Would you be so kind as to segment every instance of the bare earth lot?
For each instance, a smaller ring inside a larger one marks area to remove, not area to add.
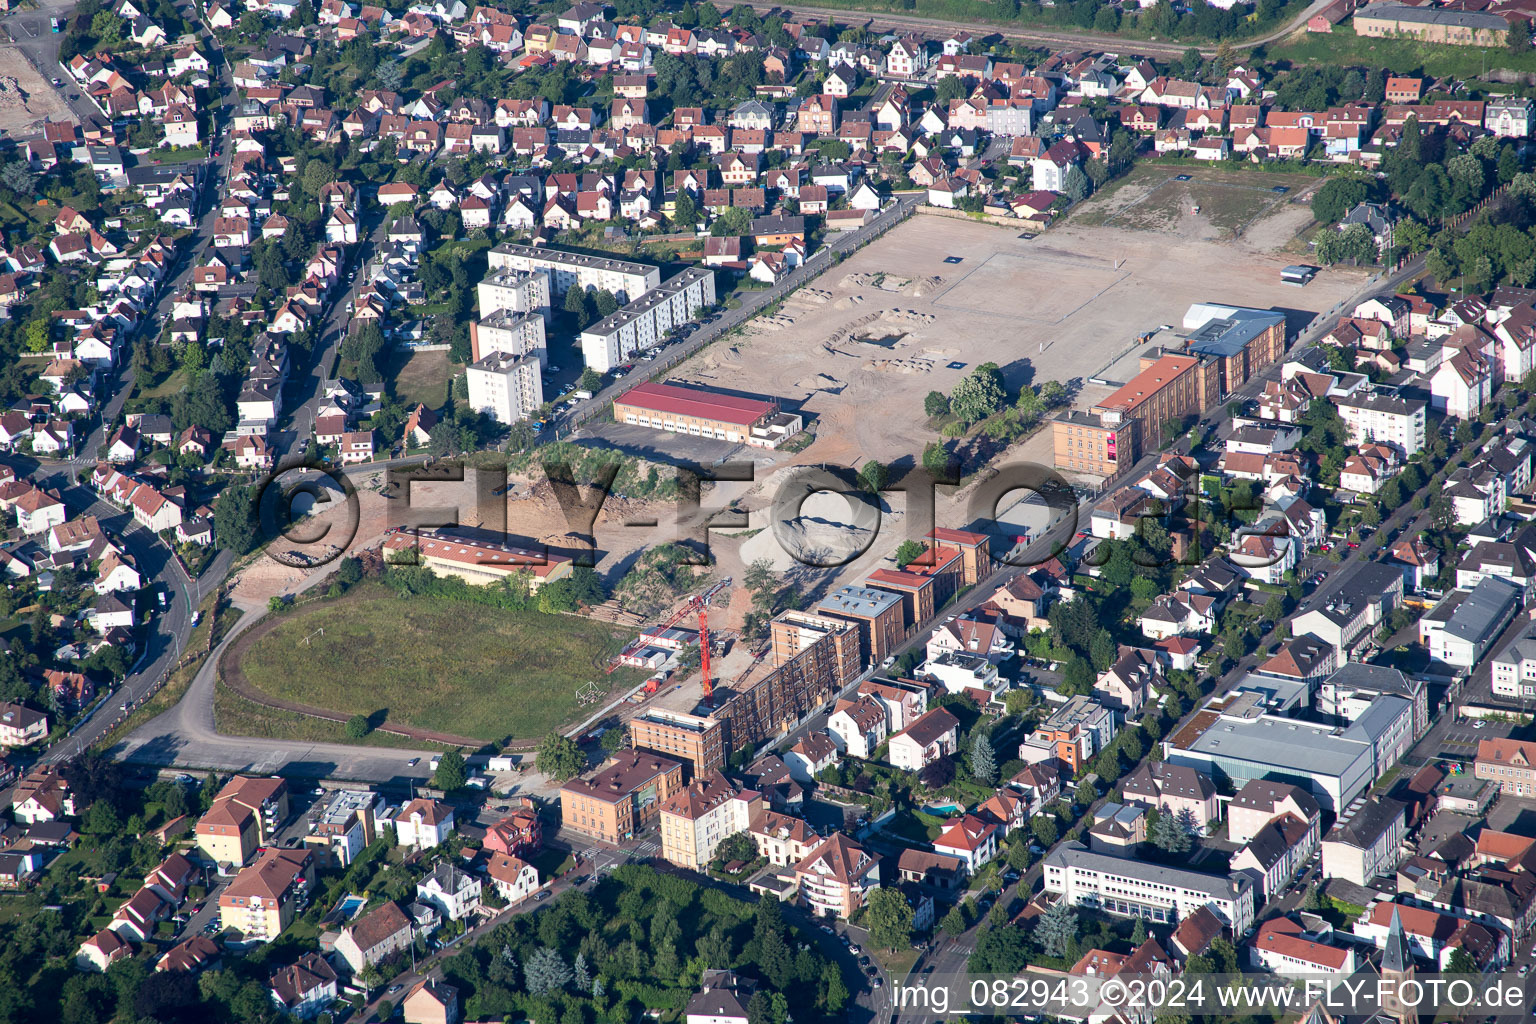
[[[1280,284],[1279,271],[1293,258],[1255,249],[1254,238],[1265,237],[1277,247],[1290,241],[1306,208],[1266,199],[1259,219],[1239,242],[1086,222],[1099,215],[1092,203],[1076,218],[1031,241],[993,225],[918,215],[795,294],[777,315],[759,317],[735,344],[717,344],[681,366],[675,378],[750,394],[773,395],[817,420],[817,441],[794,462],[856,465],[871,457],[891,464],[918,457],[933,435],[921,410],[930,390],[948,391],[980,362],[1000,364],[1010,386],[1094,376],[1136,345],[1137,335],[1164,324],[1179,324],[1189,304],[1209,300],[1291,311],[1297,320],[1327,309],[1358,287],[1364,271],[1325,270],[1305,290]],[[1024,445],[1020,455],[1049,458],[1049,439],[1042,433]],[[1121,189],[1119,203],[1134,210],[1130,195]],[[1247,177],[1266,184],[1274,176]]]
[[[1111,226],[1134,231],[1149,231],[1186,239],[1224,240],[1240,251],[1267,254],[1288,246],[1311,222],[1310,195],[1325,179],[1310,176],[1221,170],[1215,168],[1144,165],[1106,189],[1072,216],[1071,223],[1086,226]]]
[[[63,100],[39,74],[14,45],[0,45],[0,130],[12,135],[24,135],[39,131],[41,122],[46,118],[65,121],[73,116]]]

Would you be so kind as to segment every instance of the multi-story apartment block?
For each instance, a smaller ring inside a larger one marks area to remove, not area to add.
[[[219,792],[210,808],[199,820],[195,828],[198,848],[223,871],[243,866],[259,846],[269,843],[288,813],[287,785],[281,778],[259,778],[236,776]]]
[[[794,891],[799,900],[818,915],[829,914],[845,920],[866,904],[869,894],[879,886],[879,856],[865,850],[845,834],[836,832],[794,867]]]
[[[669,331],[693,320],[700,311],[714,305],[716,298],[714,270],[703,267],[691,267],[630,300],[626,305],[604,319],[582,331],[580,338],[585,365],[599,372],[606,372],[663,340]]]
[[[1404,457],[1411,457],[1424,447],[1426,436],[1426,411],[1429,405],[1425,400],[1403,397],[1387,389],[1363,388],[1351,394],[1333,399],[1349,431],[1348,443],[1354,446],[1375,442],[1390,444]]]
[[[659,816],[660,805],[683,787],[683,763],[646,751],[627,750],[619,753],[611,764],[589,777],[571,780],[561,788],[562,826],[606,842],[615,843],[628,839]]]
[[[709,864],[721,842],[728,836],[749,830],[754,812],[761,811],[761,797],[755,793],[741,791],[716,769],[698,778],[660,805],[660,826],[663,857],[672,864],[701,871]]]
[[[492,314],[503,311],[525,315],[538,315],[542,321],[551,317],[550,275],[543,270],[522,270],[506,268],[492,272],[477,285],[477,300],[482,319],[489,318]]]
[[[502,351],[492,351],[466,367],[469,408],[490,416],[501,423],[509,424],[532,418],[544,403],[539,359],[532,355],[518,355]]]
[[[295,916],[297,903],[314,881],[314,854],[307,850],[271,848],[252,865],[242,870],[218,897],[220,928],[237,930],[244,939],[269,941],[276,937]]]
[[[500,309],[487,314],[479,321],[470,323],[471,354],[474,361],[492,353],[508,353],[520,356],[530,355],[537,356],[541,366],[547,365],[548,357],[546,330],[544,319],[536,314]]]
[[[790,609],[775,617],[770,624],[770,641],[774,666],[782,666],[822,639],[830,638],[834,648],[839,688],[854,679],[861,669],[859,635],[857,626],[844,619]]]
[[[542,246],[504,243],[491,249],[487,257],[490,270],[540,271],[549,276],[549,299],[559,301],[572,286],[592,290],[607,290],[621,302],[631,302],[660,284],[660,268],[634,262],[563,251]]]
[[[1114,711],[1083,695],[1072,698],[1052,713],[1020,745],[1018,758],[1032,764],[1055,759],[1065,765],[1073,773],[1107,745],[1116,732]]]
[[[630,745],[638,751],[651,751],[688,764],[692,778],[699,779],[726,766],[724,724],[712,718],[654,707],[629,721]]]

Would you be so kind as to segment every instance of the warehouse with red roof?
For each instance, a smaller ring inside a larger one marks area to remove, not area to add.
[[[776,401],[733,396],[706,389],[651,382],[636,386],[614,401],[614,419],[619,422],[679,433],[768,448],[777,447],[802,429],[803,421],[801,415],[783,412]]]

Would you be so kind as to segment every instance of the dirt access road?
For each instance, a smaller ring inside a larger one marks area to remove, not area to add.
[[[1085,48],[1101,52],[1132,53],[1149,57],[1178,58],[1189,48],[1188,44],[1164,43],[1090,32],[1027,28],[1014,25],[972,20],[960,21],[888,13],[870,14],[858,11],[793,4],[787,5],[757,0],[743,0],[758,12],[789,11],[795,14],[829,18],[849,24],[860,24],[873,30],[916,31],[939,38],[957,29],[968,29],[980,35],[996,34],[1008,39],[1032,43]],[[1247,49],[1277,41],[1300,29],[1311,16],[1327,6],[1330,0],[1314,0],[1310,5],[1283,27],[1255,39],[1233,41],[1233,47]],[[1216,46],[1197,47],[1204,56],[1215,56]]]

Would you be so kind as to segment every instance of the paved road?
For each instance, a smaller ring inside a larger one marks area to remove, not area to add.
[[[384,784],[423,783],[429,776],[429,752],[336,743],[226,736],[216,731],[213,710],[214,687],[217,681],[219,659],[232,640],[262,616],[259,609],[247,608],[242,618],[219,643],[199,671],[183,699],[176,706],[151,720],[111,750],[113,755],[129,763],[162,768],[175,767],[319,778],[332,778]],[[416,767],[407,766],[411,758],[419,759]]]
[[[105,528],[121,535],[143,574],[171,596],[169,607],[158,613],[141,640],[140,658],[118,691],[96,709],[67,740],[49,749],[41,758],[46,763],[77,755],[107,732],[116,721],[124,704],[136,705],[175,662],[184,649],[191,630],[191,615],[203,598],[218,587],[233,561],[228,552],[221,552],[196,582],[191,580],[159,539],[133,522],[130,515],[98,499],[92,491],[79,483],[79,475],[93,465],[108,428],[117,420],[132,389],[134,374],[126,364],[115,378],[103,404],[102,415],[70,462],[41,462],[34,476],[46,487],[59,489],[72,515],[95,514]],[[222,155],[211,164],[199,202],[206,205],[192,233],[179,249],[176,268],[159,289],[160,300],[140,331],[154,338],[169,317],[173,295],[186,284],[197,261],[194,255],[210,242],[218,204],[212,201],[229,163],[228,147],[223,145],[233,88],[227,66],[216,49],[222,104],[216,116],[215,142]],[[48,14],[39,14],[46,30]]]
[[[941,38],[957,29],[968,29],[980,37],[996,35],[1007,39],[1105,52],[1167,58],[1181,57],[1191,44],[1138,39],[1084,31],[1047,29],[977,20],[956,21],[910,15],[885,13],[869,14],[861,11],[771,2],[767,0],[745,0],[747,5],[763,13],[777,11],[812,16],[817,20],[829,19],[844,25],[862,25],[873,31],[917,32],[932,38]],[[1328,4],[1331,0],[1314,0],[1307,8],[1285,25],[1257,38],[1232,41],[1235,48],[1244,49],[1265,45],[1283,38],[1300,29],[1310,17]],[[1216,47],[1199,47],[1201,54],[1208,57],[1216,54]]]

